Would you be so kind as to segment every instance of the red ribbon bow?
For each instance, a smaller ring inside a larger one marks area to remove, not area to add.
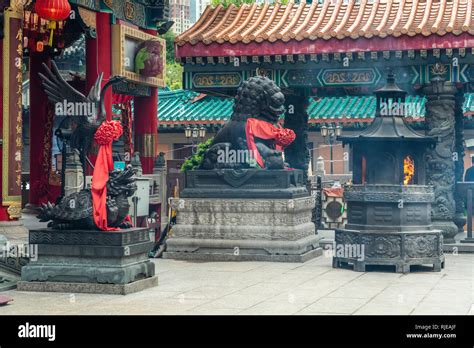
[[[246,124],[246,131],[247,145],[249,150],[252,151],[259,166],[263,168],[264,164],[263,160],[257,149],[254,138],[257,137],[266,140],[271,139],[275,139],[276,149],[281,151],[295,140],[296,136],[293,130],[275,126],[275,125],[265,121],[253,118],[248,118]]]
[[[95,141],[100,145],[92,179],[92,184],[93,214],[94,222],[99,229],[106,231],[112,231],[119,230],[119,228],[112,228],[107,226],[107,213],[106,206],[107,190],[106,185],[109,179],[109,172],[113,169],[112,148],[112,142],[120,137],[123,131],[121,124],[117,121],[104,121],[97,130],[94,137]]]

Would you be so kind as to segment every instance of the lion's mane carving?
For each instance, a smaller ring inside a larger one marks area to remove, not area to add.
[[[238,157],[239,153],[252,156],[253,152],[249,150],[246,128],[249,119],[254,119],[271,124],[270,128],[274,130],[279,127],[277,123],[280,117],[285,111],[285,98],[279,87],[269,78],[260,76],[256,76],[242,83],[242,86],[238,89],[231,118],[217,134],[213,141],[213,143],[206,153],[200,168],[205,169],[229,168],[238,169],[251,167],[251,161],[243,161]],[[283,160],[282,152],[278,148],[278,144],[274,138],[264,139],[255,135],[255,147],[258,152],[257,156],[261,156],[265,168],[270,169],[282,169],[286,166]],[[236,160],[229,160],[222,154],[232,154],[236,155]]]

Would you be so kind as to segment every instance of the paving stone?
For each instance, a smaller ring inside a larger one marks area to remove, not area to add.
[[[468,315],[474,315],[474,304],[472,304],[469,311]]]
[[[210,300],[219,298],[238,291],[238,290],[232,287],[221,287],[209,286],[205,286],[194,289],[190,291],[179,293],[174,293],[173,298],[182,299],[180,298],[189,299],[208,299]]]
[[[276,301],[272,300],[270,301],[266,301],[258,304],[243,311],[239,312],[239,314],[244,315],[291,315],[296,313],[306,306],[306,305],[302,303],[283,301]]]
[[[202,306],[195,307],[187,311],[183,312],[184,315],[234,315],[238,314],[242,311],[241,309],[225,308],[219,308],[215,306],[210,306],[206,304]]]
[[[471,292],[474,288],[474,282],[471,280],[460,280],[456,279],[444,278],[439,282],[435,285],[434,290],[462,290],[460,291],[471,290]]]
[[[276,301],[292,303],[307,305],[311,304],[315,302],[328,294],[331,290],[319,290],[319,291],[312,289],[298,287],[300,288],[296,288],[290,289],[272,298],[271,301]]]
[[[78,314],[82,315],[95,314],[113,315],[122,314],[153,314],[162,315],[183,314],[224,315],[247,314],[272,314],[323,315],[354,314],[358,315],[375,314],[448,314],[474,315],[474,255],[447,255],[446,268],[440,273],[421,271],[408,274],[401,274],[386,272],[369,272],[361,273],[343,269],[333,269],[330,258],[322,257],[303,264],[288,263],[240,262],[223,263],[207,262],[191,262],[163,259],[153,259],[161,281],[157,287],[125,296],[115,295],[73,294],[65,293],[34,293],[11,290],[1,293],[14,299],[10,304],[0,308],[0,315]]]
[[[439,314],[446,315],[467,315],[470,307],[467,305],[463,306],[441,305],[435,302],[423,302],[416,307],[411,314],[414,315],[441,315]]]
[[[388,304],[384,304],[368,303],[355,312],[354,315],[408,315],[412,312],[415,307],[414,306],[406,305],[394,304],[390,305]]]
[[[381,306],[390,306],[394,305],[401,306],[413,306],[418,304],[429,293],[430,289],[424,289],[422,292],[420,289],[412,288],[403,288],[387,288],[385,289],[370,300],[369,304]]]
[[[339,298],[350,298],[367,299],[371,299],[382,291],[386,286],[381,287],[367,286],[353,285],[351,282],[334,291],[328,294],[327,297],[332,298],[332,297]]]
[[[241,309],[243,310],[251,307],[255,305],[268,299],[267,297],[263,296],[249,296],[243,295],[236,293],[238,294],[231,294],[217,299],[212,302],[214,304],[219,308]]]
[[[340,298],[323,298],[309,306],[304,308],[296,314],[310,314],[314,312],[321,313],[330,313],[351,314],[355,312],[365,304],[368,303],[366,299]]]

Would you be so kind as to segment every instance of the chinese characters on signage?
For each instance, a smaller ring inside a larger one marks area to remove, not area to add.
[[[323,85],[350,85],[354,84],[358,85],[363,84],[375,84],[377,76],[373,69],[362,69],[344,70],[328,69],[323,72],[321,78]]]
[[[197,73],[193,75],[193,86],[196,88],[208,88],[229,87],[227,88],[235,87],[239,87],[241,83],[242,79],[240,73]]]
[[[328,87],[335,86],[341,87],[346,86],[377,85],[381,75],[377,69],[367,68],[363,69],[321,69],[299,70],[289,70],[284,72],[282,78],[284,83],[288,86]]]
[[[3,154],[2,163],[3,167],[2,198],[2,205],[9,206],[8,211],[11,218],[16,218],[20,216],[21,204],[21,161],[22,139],[22,42],[22,30],[20,18],[13,12],[6,12],[5,17],[5,38],[3,41],[3,84],[4,88],[3,93]]]

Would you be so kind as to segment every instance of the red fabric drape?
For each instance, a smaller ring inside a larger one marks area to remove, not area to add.
[[[105,121],[98,129],[94,137],[96,142],[100,145],[99,150],[92,178],[92,182],[93,216],[96,225],[100,230],[109,231],[119,230],[119,228],[112,228],[107,226],[107,212],[106,208],[107,190],[106,184],[109,178],[109,172],[113,169],[112,150],[112,142],[120,137],[123,131],[122,127],[118,121]]]
[[[344,189],[342,188],[323,188],[323,190],[324,194],[328,197],[333,197],[338,198],[343,197]]]
[[[255,142],[255,137],[257,137],[266,140],[271,139],[275,139],[276,149],[281,151],[295,140],[296,136],[293,130],[279,127],[281,126],[276,126],[268,122],[253,118],[248,118],[246,124],[246,136],[248,149],[253,152],[256,160],[260,167],[264,167],[263,159],[257,149]]]

